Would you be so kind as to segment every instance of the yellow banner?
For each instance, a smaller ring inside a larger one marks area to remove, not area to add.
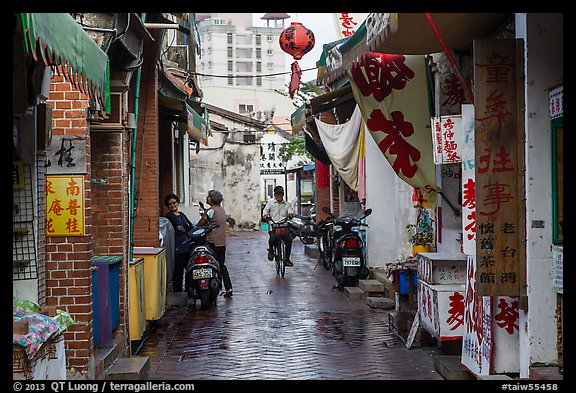
[[[437,197],[436,176],[434,162],[426,77],[426,72],[424,56],[389,55],[380,53],[366,52],[361,60],[353,65],[349,73],[353,94],[361,110],[367,129],[397,175],[408,184],[421,190],[432,206],[436,205]]]
[[[52,176],[46,176],[46,185],[45,189],[46,199],[46,232],[47,236],[81,236],[85,234],[85,209],[84,175],[54,175]]]

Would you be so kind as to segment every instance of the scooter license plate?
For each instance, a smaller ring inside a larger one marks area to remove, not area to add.
[[[358,267],[361,265],[361,261],[359,257],[343,257],[343,266],[346,267]]]
[[[212,278],[213,274],[213,273],[211,268],[199,268],[193,270],[193,279],[195,279]]]

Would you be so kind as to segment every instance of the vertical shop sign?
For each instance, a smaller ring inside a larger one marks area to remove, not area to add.
[[[46,184],[45,188],[46,200],[46,234],[49,236],[80,236],[85,235],[85,210],[84,175],[51,175],[46,177]]]
[[[518,296],[520,288],[519,261],[519,208],[522,195],[519,195],[518,178],[518,143],[517,72],[515,40],[475,40],[474,45],[475,127],[475,165],[477,285],[478,294],[484,296]]]
[[[462,128],[463,138],[461,151],[462,157],[462,217],[463,239],[463,253],[469,255],[476,255],[476,217],[475,174],[474,129],[474,107],[470,104],[462,104]]]
[[[462,161],[462,154],[461,150],[463,144],[462,115],[449,115],[447,116],[433,117],[432,120],[433,140],[434,158],[435,164],[445,164],[458,163]]]
[[[481,375],[489,375],[491,368],[493,348],[492,328],[491,321],[491,296],[478,296],[476,282],[476,263],[474,255],[467,257],[467,270],[465,304],[465,310],[464,314],[465,328],[462,340],[462,350],[461,361],[464,366],[476,376]]]

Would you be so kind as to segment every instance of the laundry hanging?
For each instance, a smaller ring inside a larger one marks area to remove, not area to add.
[[[357,192],[359,191],[358,168],[360,147],[361,141],[359,137],[362,120],[362,114],[357,104],[350,119],[346,123],[336,125],[325,123],[315,118],[315,122],[324,148],[336,170],[344,182],[352,189]]]

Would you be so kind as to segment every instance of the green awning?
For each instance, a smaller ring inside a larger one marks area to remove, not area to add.
[[[185,102],[185,106],[187,111],[187,131],[190,136],[190,138],[194,140],[199,143],[202,143],[207,146],[208,144],[207,137],[208,139],[208,128],[206,120],[201,116],[191,107]]]
[[[80,91],[99,101],[100,105],[106,112],[110,113],[110,79],[109,58],[72,17],[66,13],[21,13],[22,26],[24,37],[24,44],[26,52],[37,62],[40,57],[46,66],[61,66],[64,78]]]

